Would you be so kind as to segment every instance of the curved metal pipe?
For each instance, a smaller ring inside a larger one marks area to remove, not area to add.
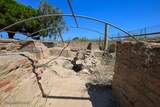
[[[65,27],[72,28],[79,29],[77,28],[90,31],[97,33],[98,33],[104,36],[104,34],[103,33],[96,30],[91,29],[83,27],[77,27],[71,26],[67,26]],[[43,31],[44,31],[52,29],[61,28],[66,28],[64,27],[49,27],[51,28],[42,29],[37,31],[30,34],[28,35],[31,36],[35,34]],[[110,36],[109,38],[113,40]]]
[[[1,29],[0,28],[0,32],[11,27],[23,22],[28,21],[34,19],[45,17],[56,16],[69,16],[73,17],[74,16],[71,14],[50,14],[48,15],[44,15],[33,17],[19,21],[15,23],[5,27]],[[136,38],[124,30],[112,24],[105,22],[105,21],[90,17],[86,16],[76,15],[74,15],[76,17],[88,19],[92,20],[106,24],[107,24],[125,33],[137,41],[138,41]]]
[[[66,28],[64,27],[49,27],[51,28],[42,29],[32,33],[29,35],[31,36],[37,33],[48,30],[52,29],[56,28],[54,29],[59,28]],[[79,27],[77,28],[87,30],[98,33],[102,35],[105,35],[103,33],[92,29],[81,27]],[[78,27],[70,26],[66,26],[69,28],[76,28]]]

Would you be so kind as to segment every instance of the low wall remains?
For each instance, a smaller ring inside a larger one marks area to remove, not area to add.
[[[35,41],[29,40],[18,40],[2,39],[4,40],[0,40],[0,54],[10,53],[19,52],[29,52],[35,55],[37,59],[42,59],[48,57],[50,55],[50,51],[49,50],[44,43],[45,42],[43,42],[39,40],[33,40]],[[48,44],[49,46],[49,43]]]
[[[135,43],[127,42],[117,42],[116,47],[116,60],[113,81],[112,87],[114,96],[115,96],[121,105],[123,107],[160,107],[160,43],[150,43],[148,44],[144,42]]]

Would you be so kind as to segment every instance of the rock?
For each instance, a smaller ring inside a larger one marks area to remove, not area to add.
[[[70,69],[72,69],[73,68],[73,64],[71,62],[67,61],[63,63],[63,68]]]
[[[86,52],[88,53],[92,53],[90,52],[92,51],[87,49]]]
[[[6,51],[14,51],[18,49],[18,45],[17,45],[14,43],[9,43],[6,47]]]
[[[74,52],[78,52],[80,50],[76,48],[71,48],[71,51]]]
[[[76,57],[75,56],[72,62],[73,66],[74,64],[73,69],[74,71],[79,72],[79,70],[84,69],[86,69],[92,72],[93,72],[97,71],[95,70],[97,65],[101,63],[99,63],[100,61],[100,60],[96,58],[93,51],[88,49],[87,50],[83,51],[85,50],[77,52]]]
[[[98,50],[94,50],[93,52],[95,57],[101,57],[103,55],[104,51]]]
[[[0,50],[6,50],[6,47],[1,44],[0,45]]]
[[[77,59],[76,64],[82,64],[82,60],[78,60]]]
[[[94,64],[92,64],[92,60],[88,58],[86,59],[85,59],[83,64],[87,66],[91,66],[90,67]]]
[[[89,71],[92,73],[96,72],[95,68],[89,68]]]
[[[83,51],[79,51],[76,56],[77,56],[78,59],[83,60],[85,59],[85,52]]]
[[[89,43],[87,47],[87,50],[91,50],[92,48],[92,43]]]
[[[0,43],[0,51],[5,51],[3,50],[8,51],[17,51],[17,50],[19,47],[20,46],[14,43]]]
[[[90,53],[86,53],[86,55],[90,55]]]
[[[85,74],[90,74],[88,75],[92,74],[87,70],[89,69],[84,69],[80,71],[80,73]]]
[[[60,55],[61,51],[62,53],[61,56],[67,57],[71,57],[72,55],[72,53],[69,47],[67,47],[64,51],[63,48],[61,47],[55,47],[52,49],[51,47],[50,52],[50,54],[56,56]],[[63,51],[62,51],[62,50],[63,50]]]

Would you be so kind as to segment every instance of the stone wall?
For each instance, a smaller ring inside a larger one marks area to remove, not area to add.
[[[50,51],[49,50],[44,44],[42,41],[38,40],[30,41],[32,40],[18,40],[2,39],[4,40],[0,40],[0,53],[3,54],[7,53],[20,52],[29,52],[35,55],[37,59],[42,59],[48,57],[50,55]]]
[[[115,72],[113,79],[113,86],[112,84],[113,92],[114,96],[115,96],[121,105],[123,107],[160,107],[160,44],[156,43],[152,43],[148,44],[144,42],[135,43],[127,42],[117,42],[116,47],[116,61],[115,68],[114,72]]]
[[[41,94],[38,88],[36,77],[33,72],[34,68],[33,67],[33,63],[35,62],[30,61],[27,57],[30,55],[25,55],[19,54],[21,55],[17,55],[11,54],[13,55],[0,56],[0,93],[0,106],[3,107],[7,107],[11,106],[11,104],[18,102],[22,102],[26,103],[34,98],[36,92],[38,96],[40,94]],[[15,105],[13,105],[13,107],[17,106]]]
[[[74,49],[78,49],[81,50],[82,48],[82,50],[87,48],[87,47],[90,42],[86,42],[80,41],[82,42],[78,41],[71,41],[69,47],[74,50]],[[97,50],[99,50],[99,42],[91,42],[92,44],[92,49]]]
[[[43,41],[43,44],[48,48],[53,48],[55,45],[55,43],[51,41]]]
[[[49,93],[50,87],[49,88],[50,84],[47,82],[49,81],[48,79],[53,77],[49,71],[45,71],[44,68],[37,68],[38,61],[37,63],[37,61],[32,54],[26,52],[23,54],[14,54],[0,55],[0,100],[0,107],[36,107],[40,107],[39,103],[42,104],[42,101],[45,99],[41,96],[46,93]]]

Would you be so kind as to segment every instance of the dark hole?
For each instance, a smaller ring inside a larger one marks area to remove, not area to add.
[[[76,72],[78,72],[82,70],[82,64],[76,64],[71,68]]]

